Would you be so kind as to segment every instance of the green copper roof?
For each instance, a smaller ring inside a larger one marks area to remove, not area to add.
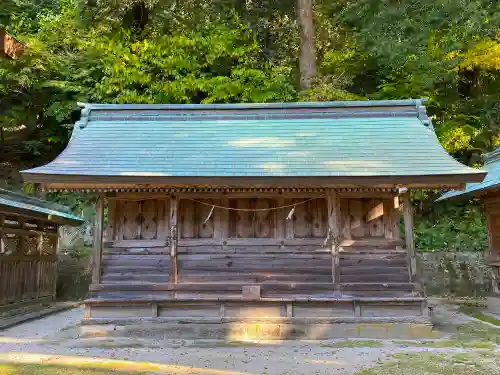
[[[481,195],[491,191],[500,189],[500,147],[495,150],[483,156],[485,164],[484,167],[487,173],[485,179],[480,183],[471,183],[466,185],[466,189],[462,191],[451,191],[442,195],[437,201],[461,197],[467,197],[473,195]]]
[[[76,123],[69,145],[54,161],[44,166],[24,171],[23,175],[26,181],[47,183],[60,182],[98,182],[124,181],[127,176],[135,181],[168,181],[202,177],[241,178],[249,177],[276,178],[323,177],[332,178],[349,177],[442,176],[442,182],[446,184],[448,176],[454,176],[454,183],[481,181],[485,173],[461,164],[452,158],[439,144],[421,100],[403,100],[399,101],[367,101],[308,103],[182,105],[124,105],[88,104],[83,108],[81,120]]]
[[[27,196],[22,194],[12,192],[4,189],[0,189],[0,213],[22,214],[26,216],[32,215],[39,218],[42,216],[47,220],[63,224],[78,225],[83,223],[84,219],[71,213],[70,209],[68,207]]]

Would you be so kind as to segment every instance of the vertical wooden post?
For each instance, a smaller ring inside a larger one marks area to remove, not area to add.
[[[328,220],[328,240],[331,251],[332,259],[332,280],[334,284],[337,284],[339,277],[338,271],[339,257],[339,247],[341,234],[340,215],[340,200],[337,192],[333,189],[327,192]]]
[[[393,238],[399,240],[400,238],[400,211],[399,196],[397,195],[393,197],[394,205],[393,218],[392,222],[393,226]]]
[[[414,243],[413,224],[413,217],[409,191],[403,194],[404,223],[405,231],[405,239],[406,249],[408,254],[409,266],[409,270],[412,282],[416,275],[416,264]]]
[[[116,207],[116,199],[107,197],[108,218],[107,222],[106,231],[106,241],[113,241],[115,237]]]
[[[178,239],[177,230],[177,219],[178,201],[175,196],[172,195],[170,201],[170,245],[171,267],[171,276],[174,282],[174,283],[178,283],[178,274],[177,251],[177,237]]]
[[[94,246],[93,261],[92,284],[99,284],[101,277],[101,261],[102,257],[103,235],[104,213],[104,209],[105,199],[104,195],[99,195],[96,202],[96,210],[94,232]]]
[[[37,298],[41,297],[40,296],[41,290],[41,276],[43,257],[42,258],[43,242],[43,224],[40,222],[37,223],[37,228],[39,232],[38,236],[37,237],[37,267],[36,265],[37,271],[37,283],[36,288]]]

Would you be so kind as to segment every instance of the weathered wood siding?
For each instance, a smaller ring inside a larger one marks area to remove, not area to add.
[[[101,283],[124,289],[118,295],[140,296],[146,291],[156,298],[161,296],[190,297],[242,296],[243,285],[259,285],[256,291],[261,297],[306,296],[331,296],[337,288],[351,290],[369,290],[375,294],[382,287],[390,294],[400,286],[404,292],[411,292],[406,254],[402,249],[399,236],[399,215],[397,199],[388,195],[378,198],[340,197],[332,210],[337,210],[335,223],[329,223],[327,194],[302,203],[312,197],[257,197],[253,196],[217,197],[200,195],[192,198],[176,197],[175,202],[169,197],[140,200],[108,199],[108,242],[103,251]],[[340,236],[333,261],[328,227],[335,224]],[[164,283],[190,283],[191,288],[187,290],[163,290],[158,285]],[[125,284],[152,284],[143,291],[126,291]],[[175,215],[172,222],[170,205],[176,202]],[[224,283],[232,283],[234,288],[223,288]],[[112,292],[99,291],[98,296],[108,295]],[[287,219],[294,204],[294,213]],[[227,210],[212,205],[233,208]],[[285,205],[290,207],[276,209]]]
[[[49,297],[55,297],[57,262],[56,254],[57,242],[57,226],[31,221],[27,222],[15,217],[3,217],[0,213],[0,306],[13,306],[17,304]]]
[[[484,199],[485,209],[487,219],[488,233],[490,253],[490,257],[496,259],[500,259],[500,194],[498,194],[489,196]]]

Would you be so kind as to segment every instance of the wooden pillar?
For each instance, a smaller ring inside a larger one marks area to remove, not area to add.
[[[41,290],[41,280],[42,264],[43,260],[42,256],[43,244],[44,235],[43,237],[43,225],[40,221],[37,224],[37,229],[39,233],[37,237],[37,267],[36,265],[37,271],[37,284],[36,288],[37,292],[37,298],[41,297],[40,296]]]
[[[107,197],[108,218],[107,222],[106,231],[106,241],[113,241],[115,237],[116,215],[116,210],[117,202],[115,198],[113,198]]]
[[[102,257],[103,237],[104,211],[105,198],[104,195],[99,195],[97,199],[96,206],[96,210],[94,232],[94,246],[93,261],[92,284],[99,284],[101,277],[101,261]]]
[[[409,266],[409,270],[412,282],[415,278],[416,274],[416,266],[415,249],[414,242],[413,223],[413,219],[411,203],[410,198],[410,194],[411,193],[407,192],[402,195],[403,201],[404,220],[405,234],[405,239],[406,249],[408,254]]]
[[[170,203],[170,246],[171,266],[170,270],[171,279],[175,282],[173,283],[178,283],[178,274],[177,251],[177,241],[178,237],[177,222],[178,200],[175,196],[171,196]]]
[[[328,220],[328,242],[330,247],[332,258],[332,280],[335,285],[338,281],[339,277],[338,271],[339,257],[339,247],[341,234],[340,215],[340,200],[338,194],[335,190],[331,190],[327,192]]]

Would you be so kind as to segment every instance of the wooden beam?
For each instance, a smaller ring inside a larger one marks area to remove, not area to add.
[[[103,234],[104,216],[104,212],[105,196],[102,194],[98,196],[96,204],[95,226],[94,229],[94,245],[92,278],[92,284],[100,284],[101,268],[102,251],[103,243]]]
[[[170,229],[170,252],[171,262],[170,276],[174,283],[178,283],[178,264],[177,253],[178,231],[178,221],[177,217],[178,205],[178,199],[172,195],[170,201],[170,217],[169,221]]]
[[[332,281],[335,285],[337,283],[339,278],[338,269],[339,259],[338,255],[341,236],[341,230],[340,219],[341,213],[340,204],[340,200],[339,196],[337,192],[333,190],[327,192],[326,196],[327,200],[328,214],[328,240],[331,251],[332,259]]]
[[[413,219],[412,210],[409,191],[403,195],[404,224],[405,230],[405,240],[406,248],[408,255],[410,276],[412,281],[415,279],[416,273],[416,263],[414,242],[413,223]]]

